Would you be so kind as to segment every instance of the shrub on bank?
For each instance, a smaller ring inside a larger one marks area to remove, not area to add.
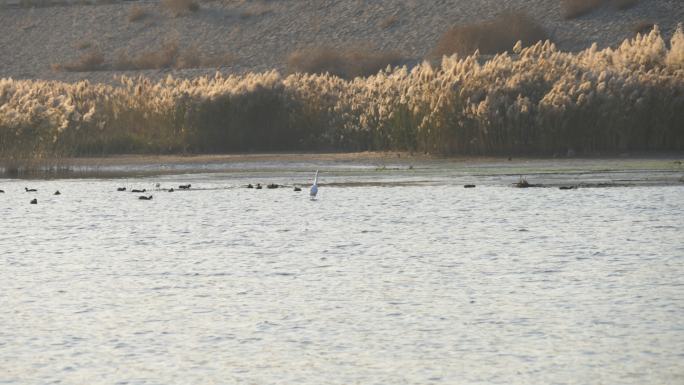
[[[633,26],[632,31],[636,34],[648,34],[655,26],[654,22],[646,21],[643,20],[638,22]]]
[[[612,2],[615,8],[619,10],[623,10],[628,9],[633,7],[639,3],[639,0],[613,0]]]
[[[494,19],[466,25],[455,26],[442,35],[433,52],[433,56],[439,57],[447,55],[457,54],[461,56],[469,55],[478,50],[483,54],[495,54],[511,50],[517,41],[521,41],[524,46],[528,46],[537,42],[547,40],[548,36],[541,26],[527,14],[519,12],[506,13]]]
[[[52,64],[52,69],[56,71],[79,72],[104,70],[105,59],[104,55],[97,49],[93,49],[83,54],[77,59],[71,62],[60,64]]]
[[[200,7],[199,3],[194,0],[162,0],[160,4],[163,8],[170,12],[174,17],[177,17],[198,11]]]
[[[142,7],[138,5],[135,5],[130,8],[127,18],[129,22],[135,22],[140,21],[146,18],[148,15],[147,11]]]
[[[152,49],[141,52],[136,56],[132,56],[124,51],[120,52],[112,67],[117,70],[135,70],[154,69],[169,68],[174,66],[179,56],[179,47],[177,42],[172,41],[164,43],[159,49]]]
[[[197,47],[193,46],[181,49],[176,41],[170,41],[163,44],[160,48],[146,50],[133,55],[125,51],[119,51],[117,56],[111,64],[105,61],[105,56],[96,48],[85,53],[72,62],[51,64],[54,71],[85,72],[112,69],[120,71],[136,71],[154,69],[172,68],[177,69],[219,67],[233,63],[235,59],[232,55],[228,53],[209,55],[202,54]]]
[[[569,19],[573,19],[590,13],[606,4],[610,4],[614,9],[621,10],[625,10],[636,6],[639,2],[639,0],[561,0],[561,7],[564,18]]]
[[[369,76],[388,66],[396,66],[404,60],[402,56],[394,52],[384,52],[361,48],[348,48],[317,47],[297,50],[289,55],[287,59],[287,65],[289,73],[296,73],[323,74],[327,73],[347,79],[352,79],[359,76]]]
[[[603,5],[604,0],[561,0],[561,7],[564,19],[572,19],[577,18],[584,15],[592,12]]]

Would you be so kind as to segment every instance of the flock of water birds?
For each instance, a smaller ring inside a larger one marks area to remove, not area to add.
[[[309,193],[311,200],[315,200],[319,190],[318,182],[319,172],[317,169]],[[518,181],[512,184],[512,185],[519,188],[544,187],[539,184],[531,184],[524,178],[521,175]],[[144,194],[149,191],[145,189],[131,189],[129,190],[125,187],[118,187],[117,191],[122,192],[131,191],[129,192]],[[173,192],[177,190],[173,188],[162,188],[158,182],[156,185],[156,191]],[[265,188],[259,183],[253,185],[251,183],[243,187],[250,189],[255,189],[259,190]],[[273,183],[265,185],[267,189],[274,189],[281,188],[286,186]],[[192,186],[191,184],[182,184],[177,187],[178,190],[190,190]],[[137,197],[140,200],[152,200],[154,195],[141,195]],[[572,190],[577,188],[578,186],[572,185],[570,186],[560,186],[559,189],[564,190]],[[38,189],[25,187],[25,192],[30,193],[36,193]],[[477,187],[475,184],[465,184],[463,187],[468,189]],[[301,192],[302,188],[295,185],[293,189],[296,192]],[[38,204],[37,198],[30,200],[30,204]],[[57,190],[52,195],[61,195],[61,191]],[[0,194],[5,193],[6,192],[0,188]]]
[[[318,183],[319,171],[316,170],[309,194],[311,200],[315,200],[319,189]],[[530,183],[524,178],[520,176],[519,180],[511,185],[514,187],[520,188],[543,187],[543,185]],[[131,189],[129,190],[125,187],[118,187],[117,191],[122,192],[131,191],[129,192],[144,194],[149,191],[145,189]],[[177,190],[173,188],[162,188],[158,182],[156,185],[156,191],[173,192]],[[259,183],[253,185],[251,183],[243,187],[250,189],[255,189],[259,190],[265,188]],[[281,188],[286,186],[273,183],[265,185],[267,189],[274,189]],[[177,187],[178,190],[190,190],[192,186],[191,184],[182,184]],[[579,187],[576,185],[571,185],[569,186],[560,186],[559,189],[564,190],[573,190]],[[141,195],[137,197],[140,200],[152,200],[154,195]],[[36,193],[38,189],[25,187],[25,192],[30,193]],[[463,187],[468,189],[477,187],[475,184],[465,184]],[[293,189],[296,192],[301,192],[302,188],[295,185]],[[38,204],[37,198],[30,200],[30,204]],[[52,195],[61,195],[61,191],[57,190]],[[6,192],[0,188],[0,195]],[[681,181],[684,182],[684,176]]]
[[[318,180],[319,172],[317,169],[310,191],[310,199],[315,200],[318,193]],[[124,192],[129,191],[133,193],[147,193],[147,189],[133,189],[129,190],[125,187],[118,187],[117,192]],[[262,189],[263,187],[259,182],[255,185],[250,183],[245,187],[251,189]],[[192,186],[191,184],[182,184],[178,186],[178,190],[190,190]],[[161,189],[159,183],[156,184],[157,191],[175,192],[175,188]],[[140,200],[152,200],[154,195],[141,195],[137,198]],[[284,186],[273,183],[266,185],[266,188],[271,189],[276,189]],[[25,187],[25,193],[36,193],[38,189]],[[38,204],[37,198],[30,200],[30,204]],[[294,185],[294,191],[299,192],[303,190],[299,187]],[[61,191],[57,190],[52,195],[61,195]],[[4,190],[0,189],[0,193],[5,194]]]

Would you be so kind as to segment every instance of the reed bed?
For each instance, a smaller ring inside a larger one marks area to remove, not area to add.
[[[634,151],[684,150],[684,33],[680,26],[667,46],[657,27],[647,35],[638,35],[614,49],[593,47],[578,53],[561,52],[549,41],[525,47],[518,43],[511,53],[502,53],[485,61],[478,55],[443,57],[439,66],[425,62],[412,68],[390,67],[371,76],[347,80],[328,74],[292,74],[287,77],[275,72],[179,79],[170,76],[156,83],[146,78],[121,78],[117,85],[5,79],[0,80],[0,156],[5,159],[39,159],[52,157],[128,153],[186,153],[289,150],[403,150],[445,154],[576,154]]]

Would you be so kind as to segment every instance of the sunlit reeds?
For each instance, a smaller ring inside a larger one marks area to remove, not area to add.
[[[485,61],[476,55],[444,57],[438,66],[425,62],[411,69],[404,67],[387,68],[375,75],[347,80],[328,74],[293,74],[285,77],[276,72],[178,79],[171,77],[155,82],[145,78],[122,78],[119,85],[0,79],[0,155],[6,159],[149,152],[158,153],[279,150],[405,150],[447,154],[563,154],[684,149],[684,34],[680,26],[667,46],[657,27],[647,35],[639,35],[614,49],[589,49],[576,53],[561,52],[551,43],[538,43],[524,49],[519,43],[511,53],[499,54]]]

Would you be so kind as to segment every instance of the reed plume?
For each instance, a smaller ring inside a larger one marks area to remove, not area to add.
[[[143,77],[122,77],[117,84],[68,83],[52,81],[0,79],[0,157],[7,159],[130,153],[165,153],[284,150],[407,150],[446,154],[550,154],[678,150],[684,149],[684,33],[680,27],[667,45],[657,28],[622,43],[618,48],[597,49],[596,45],[577,53],[561,52],[551,42],[540,42],[524,48],[518,43],[512,51],[483,60],[476,51],[473,55],[443,57],[438,66],[425,62],[412,68],[390,66],[374,75],[347,80],[328,74],[292,74],[285,77],[276,71],[180,79],[171,76],[155,82]]]

